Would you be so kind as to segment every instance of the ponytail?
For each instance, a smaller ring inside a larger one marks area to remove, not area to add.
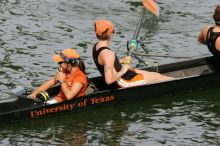
[[[86,74],[84,61],[80,58],[79,57],[79,62],[78,66],[82,72]]]
[[[76,59],[74,59],[74,61],[67,63],[70,65],[75,67],[78,66],[81,71],[85,74],[86,74],[84,61],[80,58]]]

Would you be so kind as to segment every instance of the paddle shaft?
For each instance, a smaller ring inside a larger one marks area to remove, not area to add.
[[[139,18],[138,25],[137,26],[134,34],[132,40],[136,40],[136,42],[139,35],[141,27],[142,22],[144,18],[144,16],[146,12],[146,8],[144,7],[143,7]],[[133,52],[134,48],[129,48],[129,51],[128,56],[131,56],[132,54],[132,50]]]
[[[135,32],[132,39],[135,40],[137,40],[138,37],[140,32],[142,21],[143,23],[143,19],[146,12],[146,8],[144,7],[143,6],[139,19],[138,24],[136,28]]]
[[[132,40],[136,40],[137,41],[140,31],[141,27],[144,17],[144,16],[146,12],[146,8],[144,7],[143,7],[139,18],[137,26],[135,30],[135,32],[133,36]],[[136,55],[133,54],[133,50],[136,49],[132,47],[128,49],[130,50],[129,51],[128,56],[130,56],[134,55],[135,58],[141,62],[142,62],[146,65],[148,65],[146,61]]]
[[[148,65],[143,59],[138,56],[133,53],[134,51],[138,46],[137,40],[140,32],[141,26],[146,12],[146,8],[147,9],[153,14],[157,16],[159,15],[159,9],[157,5],[154,1],[155,0],[142,0],[143,4],[143,7],[138,21],[138,25],[137,26],[133,37],[131,41],[128,45],[129,49],[128,56],[130,56],[134,55],[135,58],[142,62],[146,65]]]
[[[163,57],[176,58],[186,58],[189,59],[194,57],[186,56],[176,56],[166,55],[152,54],[148,54],[140,52],[133,52],[133,55],[143,56],[147,56],[158,57]]]
[[[133,54],[136,59],[143,63],[147,66],[150,64],[146,63],[148,62],[144,60],[138,56],[134,54]]]

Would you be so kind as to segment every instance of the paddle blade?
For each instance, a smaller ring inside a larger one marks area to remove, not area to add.
[[[147,9],[153,14],[157,16],[159,16],[159,8],[157,4],[154,0],[142,0],[144,7]]]
[[[17,87],[11,91],[15,96],[19,96],[24,95],[27,91],[24,87],[20,86]]]

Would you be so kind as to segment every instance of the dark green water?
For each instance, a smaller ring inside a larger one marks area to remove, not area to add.
[[[16,86],[21,86],[34,88],[39,84],[46,80],[54,74],[54,69],[58,66],[52,61],[51,56],[56,51],[71,47],[75,48],[85,60],[88,73],[92,76],[97,76],[97,71],[91,57],[91,49],[96,39],[93,29],[93,24],[96,19],[108,19],[114,22],[116,26],[116,34],[113,38],[111,46],[120,57],[126,54],[126,45],[125,41],[132,38],[138,19],[141,8],[141,1],[115,0],[108,0],[104,1],[100,0],[0,0],[0,87],[1,95],[0,99],[6,98],[10,98],[10,90]],[[76,144],[95,145],[193,145],[220,145],[220,110],[219,106],[220,102],[220,97],[219,88],[182,94],[175,96],[165,97],[129,104],[103,108],[87,112],[77,113],[54,118],[50,118],[34,121],[28,121],[16,124],[5,124],[0,126],[0,145],[72,145]],[[206,24],[213,24],[212,15],[216,4],[220,2],[216,0],[205,1],[201,0],[188,1],[190,0],[159,0],[158,4],[160,8],[160,15],[157,19],[147,12],[146,17],[140,36],[142,42],[140,50],[144,48],[147,52],[158,55],[181,56],[186,56],[192,58],[209,55],[210,54],[206,47],[197,43],[197,37],[202,27]],[[187,58],[157,57],[150,56],[146,59],[151,65],[162,64],[184,60]],[[135,59],[132,66],[137,67],[144,66]]]

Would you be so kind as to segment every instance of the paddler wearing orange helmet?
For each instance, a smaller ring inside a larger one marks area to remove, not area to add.
[[[114,27],[112,23],[110,21],[106,20],[96,20],[94,26],[95,24],[95,31],[98,41],[94,46],[93,49],[93,59],[100,73],[104,76],[105,80],[105,82],[113,88],[122,88],[136,86],[153,83],[165,81],[174,79],[170,77],[154,72],[150,72],[142,70],[132,68],[127,64],[125,63],[130,62],[131,62],[131,57],[127,56],[119,60],[114,51],[110,49],[110,42],[112,37],[114,33]]]
[[[83,60],[80,57],[76,50],[69,48],[70,49],[65,49],[59,54],[57,54],[52,56],[53,60],[59,64],[59,68],[56,70],[56,74],[51,78],[38,87],[33,93],[29,95],[29,97],[34,99],[40,94],[44,95],[42,96],[46,98],[48,97],[47,92],[44,92],[55,85],[60,84],[61,89],[59,93],[53,98],[46,101],[48,104],[52,104],[65,101],[70,100],[76,97],[77,98],[85,95],[86,90],[88,85],[87,78],[85,71],[85,68]]]

